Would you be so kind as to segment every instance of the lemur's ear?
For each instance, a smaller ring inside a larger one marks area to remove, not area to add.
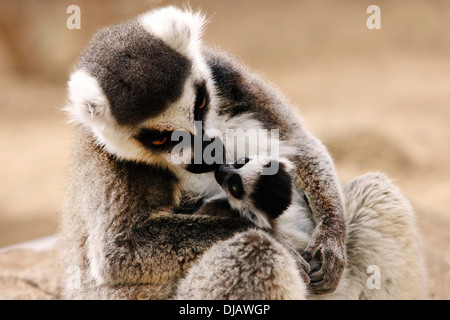
[[[109,103],[106,97],[96,79],[83,70],[77,70],[71,74],[68,84],[68,91],[69,103],[65,109],[68,113],[71,121],[81,123],[93,121],[106,116],[109,107]]]
[[[188,8],[184,10],[179,9],[173,6],[170,6],[159,9],[155,9],[143,14],[139,18],[142,26],[149,32],[158,37],[173,49],[181,53],[185,54],[189,46],[196,46],[197,42],[199,42],[205,25],[207,20],[201,12],[195,12]]]

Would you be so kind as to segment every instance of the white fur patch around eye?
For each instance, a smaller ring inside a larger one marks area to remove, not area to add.
[[[199,41],[204,27],[206,23],[206,18],[199,12],[194,12],[190,9],[181,10],[173,6],[169,6],[160,9],[156,9],[143,14],[138,18],[142,26],[150,33],[158,37],[175,50],[181,53],[185,54],[189,46],[194,45]]]

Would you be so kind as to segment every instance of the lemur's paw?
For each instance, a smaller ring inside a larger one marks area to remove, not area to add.
[[[310,281],[308,287],[310,292],[318,295],[331,293],[335,291],[338,285],[346,264],[346,259],[345,248],[343,241],[339,241],[326,236],[327,232],[319,229],[315,231],[311,240],[308,246],[305,250],[302,255],[305,259],[307,261],[313,265],[309,274]]]

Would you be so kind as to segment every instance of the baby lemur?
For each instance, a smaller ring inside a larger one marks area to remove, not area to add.
[[[420,246],[420,238],[415,225],[413,212],[408,202],[392,184],[381,174],[368,174],[353,181],[344,189],[347,201],[346,222],[348,235],[346,244],[348,260],[346,268],[335,293],[318,296],[303,287],[296,287],[294,299],[423,299],[425,291],[424,287],[425,273],[423,258]],[[290,175],[293,165],[289,160],[282,158],[259,157],[243,159],[232,164],[221,165],[214,175],[224,192],[224,197],[235,212],[252,221],[255,225],[268,231],[275,229],[288,236],[296,248],[300,251],[306,247],[314,229],[314,225],[311,219],[311,211],[304,195],[297,191]],[[179,296],[183,298],[201,298],[207,291],[210,298],[221,298],[225,295],[234,295],[237,290],[227,285],[231,279],[235,279],[234,271],[221,266],[238,264],[242,270],[250,269],[254,273],[265,266],[255,259],[252,266],[241,267],[242,261],[251,254],[235,240],[228,240],[227,245],[232,248],[222,257],[220,251],[213,248],[215,263],[209,260],[208,253],[181,283],[179,289]],[[240,286],[253,286],[254,282],[242,276]],[[267,167],[279,167],[275,174],[267,174]],[[310,269],[320,268],[320,261],[313,260]],[[218,196],[214,201],[221,201]],[[287,269],[290,264],[285,263]]]

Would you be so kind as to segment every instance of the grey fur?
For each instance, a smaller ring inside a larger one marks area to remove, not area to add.
[[[190,270],[186,278],[180,284],[175,299],[232,299],[248,299],[252,300],[271,299],[305,299],[306,286],[302,280],[295,261],[283,245],[265,232],[258,230],[251,230],[237,235],[231,239],[219,242],[204,254],[197,265]]]
[[[401,192],[385,175],[378,173],[369,173],[351,181],[344,190],[346,201],[346,211],[345,218],[347,226],[347,236],[346,240],[347,254],[347,267],[339,285],[334,293],[325,297],[329,299],[424,299],[426,295],[426,279],[427,275],[420,234],[416,222],[414,211],[410,203]],[[380,274],[380,288],[372,288],[368,287],[368,278],[373,275],[367,270],[371,266],[379,267]]]
[[[183,86],[191,67],[190,61],[185,57],[168,46],[162,41],[149,33],[136,21],[132,21],[118,25],[104,28],[97,32],[83,52],[77,65],[77,69],[85,70],[95,76],[109,101],[112,115],[120,125],[136,125],[149,117],[153,117],[161,113],[167,105],[175,101],[182,94]]]

